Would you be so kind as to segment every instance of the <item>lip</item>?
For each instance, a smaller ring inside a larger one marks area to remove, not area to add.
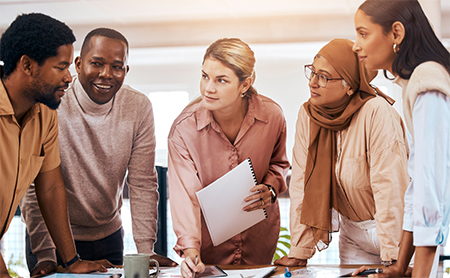
[[[359,60],[361,63],[364,62],[367,57],[368,56],[358,56],[359,58]]]
[[[321,95],[317,93],[310,91],[311,98],[312,96],[313,98],[316,97],[320,97]]]
[[[205,95],[204,98],[208,101],[215,101],[219,99],[208,96]]]
[[[110,92],[114,87],[113,85],[109,84],[96,83],[92,83],[95,90],[102,94],[106,94]]]

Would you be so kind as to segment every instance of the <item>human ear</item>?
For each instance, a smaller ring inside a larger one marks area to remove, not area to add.
[[[242,87],[241,89],[241,93],[244,93],[248,91],[246,90],[248,90],[252,83],[252,79],[253,78],[249,77],[247,78],[241,83]]]
[[[77,56],[75,59],[75,66],[77,74],[80,74],[81,70],[81,66],[82,60],[80,56]]]
[[[399,21],[397,21],[392,24],[392,31],[394,38],[394,42],[396,45],[400,45],[404,38],[405,34],[405,30],[404,25]]]
[[[27,75],[32,76],[33,74],[33,69],[34,67],[33,62],[36,63],[34,60],[27,55],[23,55],[19,60],[17,66],[19,69]]]

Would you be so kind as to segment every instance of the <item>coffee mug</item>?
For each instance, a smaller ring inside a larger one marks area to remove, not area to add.
[[[154,278],[158,277],[159,273],[159,264],[157,260],[151,259],[149,254],[128,254],[124,256],[124,272],[125,278]],[[154,262],[156,266],[156,273],[150,275],[149,272],[150,266],[150,262]]]

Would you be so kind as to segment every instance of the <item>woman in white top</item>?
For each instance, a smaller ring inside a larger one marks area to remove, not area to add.
[[[403,276],[414,252],[416,257],[412,277],[426,277],[430,275],[437,247],[445,243],[447,239],[450,219],[450,76],[450,54],[438,39],[417,0],[367,0],[359,8],[355,16],[355,25],[357,36],[353,49],[368,69],[381,69],[395,76],[394,82],[402,87],[403,110],[406,124],[410,135],[409,142],[410,146],[409,169],[411,182],[405,195],[405,207],[402,239],[397,263],[383,270],[383,274],[378,274],[374,277],[394,277]]]

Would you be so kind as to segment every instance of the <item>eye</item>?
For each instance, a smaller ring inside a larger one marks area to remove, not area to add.
[[[92,65],[96,67],[97,67],[102,65],[98,62],[91,62],[91,66]]]
[[[318,74],[320,80],[321,79],[325,81],[329,78],[328,77],[322,74]]]
[[[223,79],[218,79],[219,83],[223,83],[221,84],[227,83],[227,81]]]
[[[366,36],[366,34],[364,32],[360,32],[359,35],[363,38],[367,37]]]
[[[116,70],[121,70],[125,68],[122,66],[114,66],[112,67]]]
[[[208,79],[208,76],[206,74],[202,74],[202,78],[206,80]]]

